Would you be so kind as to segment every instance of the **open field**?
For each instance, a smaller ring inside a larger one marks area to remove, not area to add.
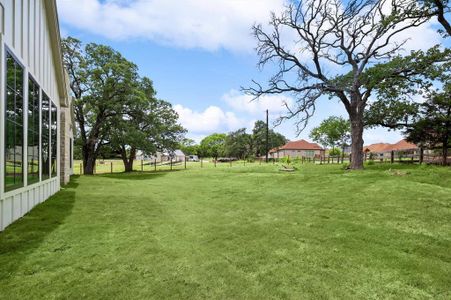
[[[345,172],[340,165],[320,165],[306,164],[294,173],[281,173],[275,165],[237,165],[231,168],[192,168],[185,171],[101,175],[75,177],[67,187],[0,234],[0,299],[58,298],[89,299],[132,298],[188,298],[255,299],[280,298],[303,299],[334,298],[451,299],[451,168],[425,166],[388,164],[368,166],[366,171]]]

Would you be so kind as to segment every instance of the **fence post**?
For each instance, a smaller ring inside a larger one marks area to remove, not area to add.
[[[421,146],[420,151],[419,164],[422,164],[423,163],[424,155],[424,150]]]
[[[143,173],[143,165],[144,167],[143,158],[141,161],[141,170]]]
[[[113,162],[110,162],[110,171],[112,175],[113,172]]]
[[[184,168],[187,169],[187,159],[185,155],[184,162]]]
[[[392,149],[391,154],[391,162],[393,165],[394,161],[394,152]]]

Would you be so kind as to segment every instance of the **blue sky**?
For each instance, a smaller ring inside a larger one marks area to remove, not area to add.
[[[110,45],[139,66],[141,75],[150,77],[153,81],[159,97],[172,103],[179,114],[181,123],[189,130],[188,136],[198,141],[203,137],[214,132],[226,132],[244,127],[251,128],[255,120],[264,118],[265,109],[270,109],[273,120],[283,111],[282,102],[295,100],[287,96],[279,96],[269,97],[258,102],[249,102],[250,98],[240,93],[240,86],[248,86],[253,78],[261,82],[271,74],[271,67],[260,73],[256,66],[257,58],[253,49],[255,42],[251,36],[250,26],[254,23],[266,23],[270,12],[282,10],[284,0],[261,0],[257,1],[241,0],[186,0],[182,1],[170,0],[57,0],[59,11],[62,36],[72,35],[85,43],[92,42]],[[306,129],[298,137],[293,122],[286,122],[275,129],[291,139],[307,138],[311,128],[330,115],[346,115],[342,105],[335,100],[322,99],[318,106],[317,111]],[[432,23],[410,33],[412,37],[407,46],[408,49],[427,48],[441,41]],[[365,131],[364,138],[366,144],[378,142],[396,142],[401,138],[400,134],[382,129]]]

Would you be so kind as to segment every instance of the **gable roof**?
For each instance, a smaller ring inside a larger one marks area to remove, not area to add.
[[[311,143],[303,139],[296,141],[290,141],[284,145],[278,148],[280,150],[323,150],[323,148],[319,146],[319,145],[315,143]]]
[[[418,146],[412,143],[407,142],[405,139],[403,139],[396,143],[397,144],[392,145],[392,150],[396,151],[401,150],[406,150],[417,149],[418,147]]]
[[[370,152],[377,153],[395,151],[409,150],[418,149],[418,146],[412,143],[407,142],[405,139],[403,139],[394,144],[384,143],[379,143],[373,144],[366,146],[363,147],[364,152]]]
[[[369,146],[364,146],[364,152],[381,152],[390,151],[389,149],[391,145],[392,144],[386,143],[374,143],[376,144],[367,145]]]

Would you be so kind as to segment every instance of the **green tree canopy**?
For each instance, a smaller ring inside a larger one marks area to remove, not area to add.
[[[80,41],[71,37],[62,40],[63,59],[69,75],[71,92],[74,98],[74,104],[75,119],[82,145],[82,153],[84,170],[84,174],[93,174],[96,159],[103,145],[108,144],[107,137],[111,119],[121,115],[124,111],[136,98],[131,96],[136,89],[139,76],[137,66],[124,58],[121,54],[108,46],[91,43],[83,47]]]
[[[255,122],[254,127],[252,132],[252,136],[253,152],[256,157],[260,157],[266,154],[266,123],[260,120]],[[268,150],[277,147],[284,145],[287,141],[286,137],[281,134],[276,132],[272,129],[269,129],[268,135],[269,139],[268,144]]]
[[[351,129],[349,120],[347,120],[341,117],[331,116],[321,122],[319,126],[312,129],[310,136],[314,141],[326,147],[333,147],[331,148],[339,147],[343,148],[349,145],[351,137],[350,132]]]
[[[243,128],[236,131],[228,133],[224,142],[224,154],[229,157],[233,157],[243,159],[247,157],[251,154],[252,146],[252,136],[245,131],[247,129]]]
[[[451,148],[451,85],[448,85],[444,91],[440,93],[432,93],[427,101],[420,105],[419,112],[415,121],[410,126],[406,126],[405,132],[407,140],[419,145],[425,146],[429,148],[442,147],[442,160],[444,165],[447,165],[448,148]]]
[[[201,141],[199,149],[202,157],[212,157],[216,159],[220,156],[224,154],[224,145],[227,134],[215,133],[206,137]]]
[[[183,151],[185,155],[200,155],[199,152],[199,145],[197,145],[193,139],[187,138],[185,138],[180,142],[178,147]]]
[[[124,113],[111,119],[108,138],[113,148],[117,149],[120,154],[125,166],[125,172],[133,171],[133,163],[138,149],[145,154],[153,154],[157,151],[168,150],[174,150],[182,138],[185,131],[178,123],[178,115],[173,109],[170,103],[156,98],[156,93],[153,87],[152,81],[145,76],[139,83],[138,87],[133,94],[128,96],[135,98],[129,104]]]

